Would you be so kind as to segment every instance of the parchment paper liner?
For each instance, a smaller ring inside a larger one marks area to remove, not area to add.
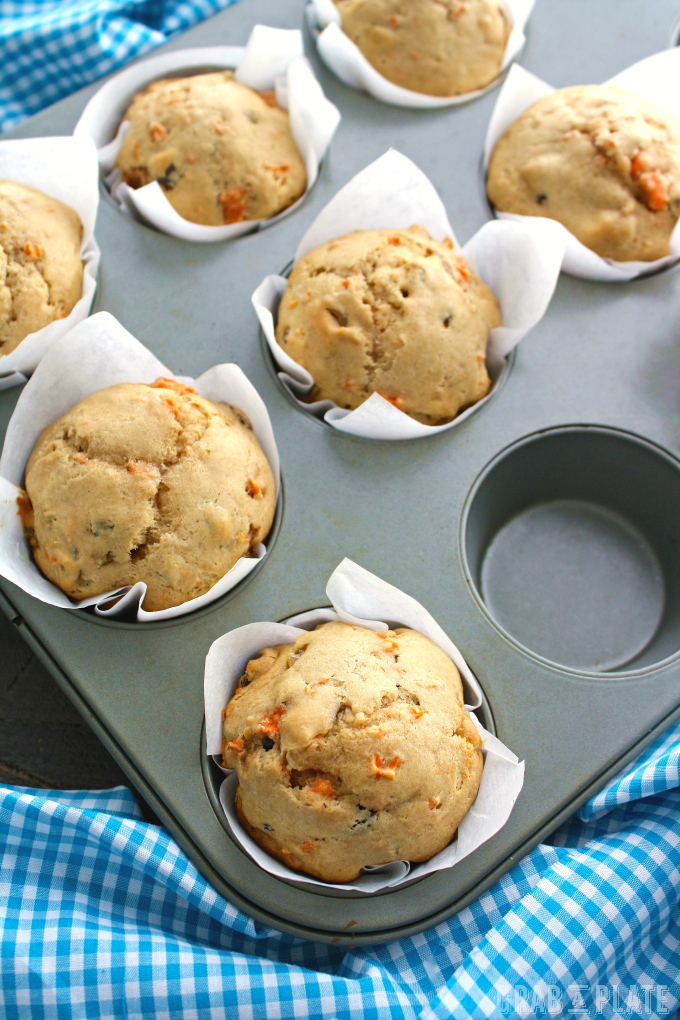
[[[350,412],[327,400],[308,404],[299,398],[312,389],[313,377],[284,352],[275,339],[275,318],[287,281],[281,276],[267,276],[251,298],[273,357],[280,369],[279,378],[301,408],[347,434],[375,439],[408,439],[428,436],[459,425],[488,401],[497,389],[507,365],[506,356],[542,317],[551,299],[559,275],[564,249],[564,237],[553,221],[524,218],[521,223],[489,222],[461,249],[470,266],[496,294],[504,324],[490,332],[486,363],[492,386],[489,394],[445,425],[429,426],[416,421],[375,392],[358,408]],[[360,173],[335,195],[304,235],[295,255],[295,264],[303,255],[329,240],[357,229],[401,229],[420,223],[436,241],[450,236],[460,251],[444,207],[432,183],[411,160],[392,149]]]
[[[253,623],[225,634],[213,643],[206,658],[204,684],[207,750],[227,777],[220,788],[220,800],[233,834],[243,849],[269,874],[300,884],[373,893],[455,865],[501,829],[507,821],[523,785],[524,764],[471,715],[483,740],[484,769],[477,798],[461,823],[452,843],[428,861],[413,865],[404,861],[366,869],[355,882],[335,884],[318,880],[290,869],[261,849],[246,833],[237,818],[233,802],[237,779],[236,773],[221,767],[222,710],[231,698],[247,662],[265,647],[290,641],[320,623],[338,619],[379,631],[391,627],[406,626],[428,636],[453,660],[461,675],[467,707],[470,711],[482,704],[481,688],[459,651],[426,610],[412,598],[348,559],[344,559],[330,577],[326,590],[335,611],[317,610],[292,618],[286,624]]]
[[[113,592],[77,601],[71,599],[41,573],[35,564],[18,515],[16,499],[24,480],[25,466],[41,431],[90,393],[121,382],[153,382],[157,377],[177,378],[107,312],[100,312],[83,322],[51,348],[22,392],[8,426],[0,464],[0,574],[43,602],[64,608],[83,608],[94,605],[97,615],[117,616],[137,604],[137,620],[141,622],[164,620],[186,614],[214,601],[241,581],[267,553],[264,543],[258,547],[256,558],[242,558],[207,592],[178,606],[148,613],[141,607],[147,586],[140,582],[131,587],[116,589],[116,593],[128,593],[111,605]],[[207,399],[235,404],[247,414],[272,470],[279,493],[279,458],[269,416],[263,401],[237,365],[222,364],[212,368],[195,380],[182,378]]]
[[[55,342],[89,314],[95,292],[100,251],[93,235],[99,198],[97,154],[91,139],[67,137],[46,137],[41,138],[11,139],[0,141],[0,178],[22,183],[33,187],[71,207],[79,216],[83,226],[83,235],[80,252],[84,267],[82,296],[66,318],[59,319],[30,334],[10,354],[0,355],[0,390],[25,382],[27,376],[34,371],[44,354]]]
[[[128,68],[106,83],[89,101],[74,131],[76,137],[90,136],[96,144],[101,168],[112,194],[123,210],[138,216],[166,234],[196,242],[214,242],[237,237],[273,223],[289,213],[302,202],[317,179],[319,163],[326,151],[340,120],[340,112],[326,98],[304,54],[300,30],[284,30],[255,25],[245,48],[223,46],[188,49],[165,53]],[[157,181],[138,189],[129,188],[114,165],[129,123],[121,121],[134,96],[154,80],[216,68],[236,68],[236,81],[259,91],[275,89],[277,102],[289,110],[291,131],[306,168],[307,186],[303,196],[276,216],[263,220],[250,220],[222,226],[209,226],[190,222],[175,212]]]
[[[618,86],[639,94],[680,120],[680,48],[676,47],[643,59],[602,84],[606,86]],[[604,282],[621,282],[654,272],[680,259],[680,219],[676,224],[670,239],[671,255],[650,262],[638,261],[625,262],[602,258],[584,245],[562,225],[557,223],[564,237],[565,254],[562,268],[565,272],[578,277]],[[490,121],[485,142],[484,163],[485,171],[498,140],[511,124],[535,101],[555,91],[551,86],[516,64],[511,68],[500,92]],[[518,215],[495,210],[495,214],[500,220],[520,222],[543,218]]]
[[[490,84],[481,89],[449,97],[431,96],[398,86],[387,79],[377,71],[340,27],[341,18],[340,13],[332,0],[311,0],[306,10],[308,22],[317,38],[317,46],[320,55],[329,68],[348,86],[365,91],[377,99],[391,105],[414,108],[429,109],[460,105],[484,95],[494,87],[507,68],[520,53],[526,41],[524,29],[536,0],[504,0],[513,23],[513,28],[507,42],[499,74]]]

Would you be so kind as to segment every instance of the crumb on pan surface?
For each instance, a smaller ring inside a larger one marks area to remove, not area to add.
[[[61,202],[28,185],[8,180],[0,180],[0,357],[9,354],[28,336],[58,319],[66,318],[82,296],[83,280],[83,266],[80,255],[83,228],[79,217],[75,211]]]
[[[26,495],[19,497],[19,512],[39,570],[72,598],[80,599],[143,581],[148,586],[143,609],[153,611],[173,607],[207,592],[242,556],[252,555],[271,527],[275,504],[275,483],[271,469],[245,415],[239,409],[203,399],[189,386],[161,378],[151,385],[124,383],[91,394],[42,432],[30,457],[25,474]]]
[[[308,401],[330,399],[342,408],[355,409],[375,391],[416,420],[429,425],[443,424],[486,395],[491,385],[485,361],[489,330],[502,324],[497,302],[490,289],[470,270],[464,258],[454,251],[452,241],[434,242],[420,225],[404,230],[360,230],[328,242],[303,257],[293,269],[279,307],[275,338],[285,352],[312,375],[315,384]]]
[[[464,705],[460,675],[447,655],[430,640],[408,628],[377,633],[356,625],[328,622],[289,644],[265,649],[247,665],[236,692],[223,713],[223,764],[238,771],[236,809],[243,827],[262,848],[291,867],[327,881],[342,882],[354,880],[363,867],[399,860],[425,861],[448,845],[476,796],[482,773],[481,739]]]
[[[485,87],[499,75],[506,44],[511,31],[511,21],[505,5],[497,0],[334,0],[342,18],[342,28],[376,70],[394,84],[419,93],[443,97],[463,94]]]
[[[189,77],[156,81],[136,96],[123,118],[131,123],[116,160],[124,181],[135,189],[156,180],[179,215],[192,222],[214,226],[268,218],[288,207],[306,191],[306,170],[291,133],[288,112],[277,105],[272,92],[259,93],[236,82],[231,72],[223,71]]]
[[[650,261],[670,255],[670,237],[680,213],[680,123],[671,115],[635,93],[617,87],[578,86],[561,89],[536,101],[506,130],[493,151],[488,169],[487,194],[499,211],[557,219],[586,246],[603,257],[621,261]]]

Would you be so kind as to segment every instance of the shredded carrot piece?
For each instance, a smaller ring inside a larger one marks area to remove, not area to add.
[[[220,197],[225,224],[229,224],[241,221],[245,219],[246,205],[246,191],[244,187],[239,187],[223,192]]]
[[[640,149],[631,161],[631,177],[636,181],[644,172],[652,169],[652,160],[648,153]]]
[[[281,705],[270,715],[262,718],[258,726],[258,732],[273,737],[279,734],[279,722],[285,711],[285,707]]]
[[[314,851],[316,848],[314,844],[308,841],[304,842],[306,843],[301,844],[300,848],[303,852],[307,852]]]
[[[413,713],[416,718],[420,718],[424,715],[424,711],[422,710],[418,710],[414,707],[410,705],[410,709]]]
[[[380,755],[376,754],[374,757],[373,767],[373,771],[376,777],[394,778],[396,769],[400,763],[400,759],[398,755],[395,755],[391,761],[386,765]]]
[[[342,287],[346,289],[349,288],[350,282],[351,281],[347,278],[342,281]]]
[[[248,478],[245,488],[249,496],[254,499],[263,499],[263,493],[259,484],[250,478]]]
[[[17,511],[22,523],[23,528],[31,530],[34,526],[34,514],[32,504],[26,493],[21,492],[16,499],[18,509]]]
[[[243,735],[239,735],[234,741],[229,742],[228,747],[236,752],[240,755],[246,754],[247,749],[245,739]]]
[[[463,263],[458,266],[458,272],[461,278],[466,282],[470,280],[471,276],[470,270],[466,263]]]
[[[658,173],[654,172],[642,175],[641,182],[646,193],[646,203],[651,211],[661,211],[667,206],[669,199],[668,192],[664,181]]]
[[[185,384],[173,379],[162,377],[158,377],[151,385],[152,388],[162,388],[171,390],[180,395],[197,393],[195,389]]]
[[[321,796],[328,799],[334,799],[335,793],[332,785],[327,779],[320,779],[311,784],[309,788],[312,792],[317,793]]]
[[[41,254],[41,250],[39,246],[30,242],[26,242],[23,247],[23,251],[29,258],[36,259],[40,258]]]
[[[400,396],[392,396],[386,393],[381,391],[377,391],[380,396],[382,397],[394,406],[403,411],[406,402],[404,398]]]
[[[264,163],[264,168],[272,173],[276,177],[285,178],[290,170],[290,164],[272,164]]]
[[[155,142],[163,140],[167,137],[167,132],[165,128],[160,123],[156,123],[151,126],[150,132],[152,140]]]
[[[402,243],[400,238],[398,237],[390,237],[388,240],[388,244],[397,246],[401,244]]]

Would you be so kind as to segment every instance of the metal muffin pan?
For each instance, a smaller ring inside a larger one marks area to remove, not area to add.
[[[285,493],[279,537],[256,575],[205,610],[157,625],[97,620],[87,613],[48,607],[1,580],[2,607],[202,873],[226,898],[260,921],[299,937],[356,944],[386,941],[420,931],[462,909],[575,809],[680,714],[680,463],[680,273],[674,271],[624,284],[599,284],[562,276],[546,316],[519,346],[503,387],[485,407],[458,428],[421,440],[378,443],[347,437],[298,411],[279,385],[263,353],[249,296],[265,275],[288,264],[304,231],[338,188],[392,145],[412,158],[436,185],[462,243],[490,217],[479,183],[479,159],[497,91],[463,107],[427,112],[390,108],[340,84],[318,61],[309,35],[306,48],[327,95],[344,116],[315,190],[298,210],[271,229],[224,244],[196,245],[160,235],[102,201],[96,231],[102,254],[97,310],[106,309],[178,374],[197,375],[218,362],[235,361],[267,403],[281,456]],[[375,896],[302,890],[264,873],[230,839],[214,806],[214,781],[202,750],[204,658],[212,641],[228,630],[259,619],[277,621],[327,603],[326,579],[345,554],[421,602],[458,645],[485,692],[496,733],[526,764],[525,786],[508,823],[494,838],[454,868]],[[588,0],[537,0],[522,65],[560,86],[602,80],[667,45],[678,11],[677,0],[604,0],[595,6]],[[304,0],[243,0],[169,45],[243,44],[255,22],[289,28],[302,25]],[[13,136],[69,134],[95,85],[53,106],[12,132]],[[600,573],[586,554],[569,590],[552,579],[551,542],[566,535],[566,541],[586,540],[603,561]],[[642,621],[631,646],[628,633],[636,602],[620,595],[612,550],[639,589]],[[552,618],[541,602],[546,627],[531,633],[531,599],[539,589],[555,600]],[[588,602],[606,607],[612,640],[599,642]],[[0,424],[3,434],[20,390],[0,392]],[[540,542],[526,544],[522,520],[538,514]],[[591,628],[580,642],[584,618]]]

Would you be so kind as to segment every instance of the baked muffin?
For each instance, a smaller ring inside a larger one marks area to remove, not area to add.
[[[577,86],[562,89],[533,103],[508,129],[496,145],[489,164],[487,190],[490,201],[502,212],[553,218],[563,224],[579,241],[602,257],[623,261],[651,261],[668,255],[670,237],[680,212],[680,123],[669,114],[635,93],[617,87]]]
[[[275,506],[275,484],[272,471],[245,415],[237,408],[203,399],[192,388],[163,378],[151,385],[124,383],[103,389],[85,398],[41,434],[28,461],[25,477],[26,496],[18,502],[36,564],[47,578],[76,600],[143,581],[148,587],[143,607],[149,612],[169,608],[206,593],[243,555],[251,555],[270,530]]]
[[[476,797],[482,774],[481,738],[464,706],[460,674],[446,654],[425,636],[408,629],[376,633],[363,627],[329,622],[285,645],[264,649],[249,665],[224,713],[223,761],[238,772],[236,807],[241,824],[260,846],[290,867],[330,882],[355,880],[363,867],[400,860],[425,861],[446,847]]]
[[[83,229],[79,216],[70,207],[30,186],[9,180],[0,180],[0,356],[9,354],[30,334],[36,332],[55,320],[67,317],[82,296],[83,282],[83,268],[80,251]]]
[[[499,75],[507,40],[511,31],[511,21],[502,0],[334,0],[341,15],[342,28],[374,68],[386,79],[409,90],[434,96],[444,97],[467,93],[485,87]]]
[[[277,106],[273,93],[258,93],[236,82],[231,72],[225,71],[155,82],[134,99],[124,118],[130,125],[116,161],[125,182],[135,189],[156,180],[179,215],[192,222],[214,226],[272,217],[296,201],[306,190],[306,174],[304,163],[291,134],[288,112]]]
[[[424,228],[415,225],[407,230],[357,231],[324,244],[302,258],[293,269],[279,307],[275,338],[284,351],[313,375],[315,385],[307,400],[332,400],[342,408],[355,409],[375,391],[420,422],[434,426],[451,420],[459,411],[486,396],[491,385],[484,360],[489,330],[502,324],[497,302],[489,288],[470,270],[463,257],[454,252],[452,241],[433,242]]]

